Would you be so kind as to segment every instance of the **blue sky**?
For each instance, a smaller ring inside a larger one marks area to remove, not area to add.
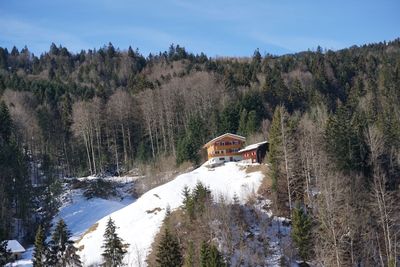
[[[208,56],[250,56],[257,47],[263,53],[282,54],[314,49],[319,45],[328,49],[340,49],[348,46],[394,39],[400,36],[400,0],[340,0],[336,1],[316,0],[246,0],[199,0],[195,1],[189,0],[89,0],[85,1],[71,0],[66,1],[52,0],[0,0],[0,46],[10,48],[14,45],[21,49],[25,45],[37,55],[48,50],[51,43],[60,44],[75,52],[85,49],[99,48],[110,42],[121,49],[126,49],[130,45],[136,48],[145,55],[167,50],[171,43],[178,44],[195,53],[205,52]]]

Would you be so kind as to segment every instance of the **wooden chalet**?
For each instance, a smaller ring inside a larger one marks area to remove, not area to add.
[[[202,147],[207,149],[208,160],[210,160],[215,163],[219,163],[229,161],[238,161],[242,160],[242,156],[239,151],[244,145],[246,139],[242,136],[230,133],[226,133],[213,139]]]
[[[238,152],[242,154],[243,160],[247,161],[251,163],[262,163],[265,157],[266,153],[268,149],[268,141],[258,143],[247,146]]]

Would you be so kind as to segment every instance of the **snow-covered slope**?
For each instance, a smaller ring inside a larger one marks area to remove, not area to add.
[[[62,205],[57,215],[53,220],[53,225],[55,225],[59,219],[63,219],[71,232],[73,240],[77,240],[91,226],[103,217],[124,207],[132,203],[135,199],[128,192],[133,185],[133,181],[138,177],[109,177],[105,179],[118,183],[118,197],[108,199],[94,198],[87,200],[83,195],[83,190],[79,189],[69,190],[68,187],[62,197]],[[29,247],[26,252],[22,254],[22,259],[8,265],[10,266],[15,266],[32,267],[32,253],[33,247]],[[98,178],[89,176],[89,177],[78,178],[81,180],[92,180]]]
[[[179,176],[174,180],[147,192],[130,205],[111,214],[98,221],[94,231],[85,234],[77,245],[80,249],[80,254],[85,266],[100,264],[101,260],[103,237],[106,223],[109,217],[114,220],[118,228],[117,232],[124,242],[129,243],[128,253],[124,260],[128,266],[144,266],[146,256],[150,249],[154,237],[159,230],[165,215],[165,210],[168,205],[172,210],[177,208],[182,205],[182,197],[181,192],[185,185],[192,189],[199,181],[208,186],[209,186],[215,196],[222,194],[229,198],[233,198],[235,192],[242,202],[253,192],[257,190],[261,182],[263,175],[259,172],[247,174],[243,168],[234,163],[225,163],[227,164],[211,170],[203,166],[193,171]]]
[[[122,199],[109,199],[95,198],[87,200],[82,194],[81,190],[75,190],[69,194],[71,198],[70,202],[63,204],[58,215],[54,218],[53,223],[55,225],[59,219],[63,218],[72,234],[72,239],[75,240],[79,238],[85,231],[97,221],[105,216],[122,208],[130,204],[135,200],[131,197],[126,197]]]

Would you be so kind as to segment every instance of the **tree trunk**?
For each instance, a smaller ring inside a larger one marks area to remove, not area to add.
[[[85,133],[83,133],[83,136],[85,145],[88,158],[89,167],[91,175],[93,174],[93,171],[91,161],[89,149],[88,145],[88,141]]]

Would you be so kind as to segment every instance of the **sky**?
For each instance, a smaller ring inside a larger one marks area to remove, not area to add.
[[[137,49],[146,56],[150,53],[156,53],[167,50],[171,44],[178,44],[193,53],[203,52],[210,56],[251,56],[257,47],[262,54],[268,53],[278,55],[303,51],[309,49],[314,50],[318,45],[326,49],[336,50],[354,45],[393,40],[400,37],[400,0],[250,0],[121,0],[0,0],[0,46],[10,48],[15,46],[20,49],[26,45],[36,56],[48,50],[52,42],[66,47],[73,52],[78,52],[83,49],[98,49],[111,42],[115,47],[125,50],[130,46]]]

